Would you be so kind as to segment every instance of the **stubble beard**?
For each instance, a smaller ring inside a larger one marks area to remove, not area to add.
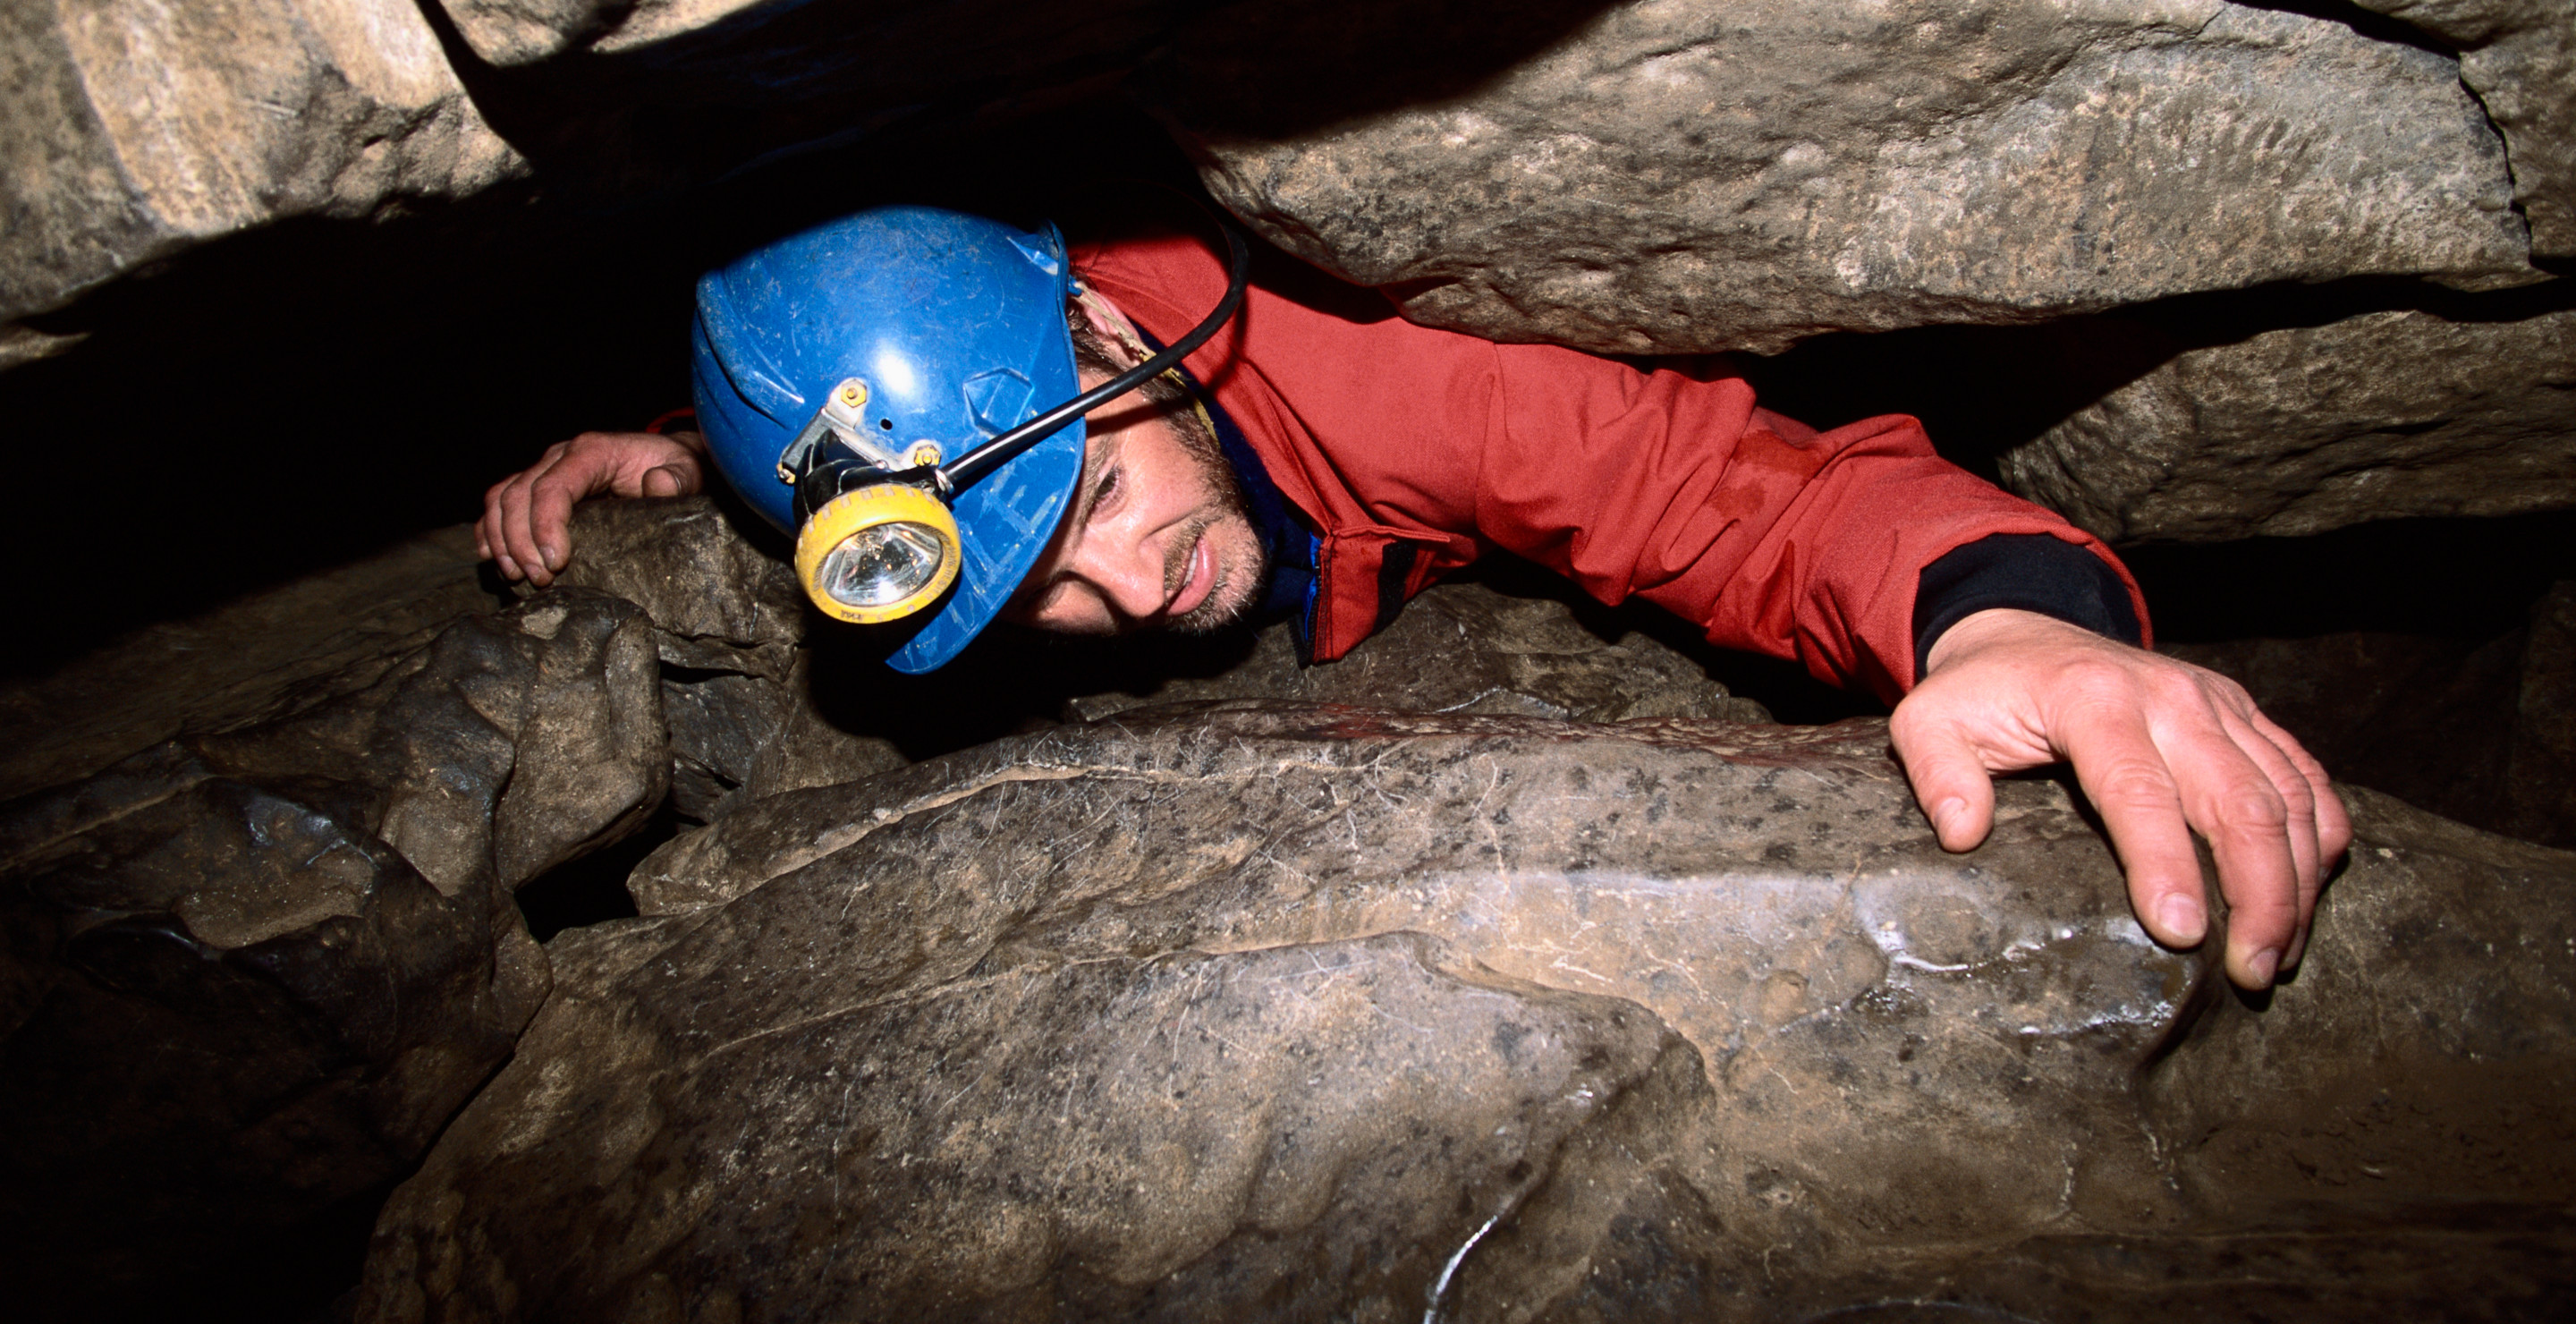
[[[1166,561],[1166,600],[1177,594],[1187,579],[1192,551],[1205,542],[1215,580],[1204,599],[1190,610],[1168,619],[1164,628],[1183,634],[1202,635],[1225,629],[1247,617],[1266,574],[1266,553],[1255,530],[1238,480],[1195,410],[1185,406],[1168,414],[1172,427],[1195,465],[1206,492],[1205,510],[1188,524]],[[1248,551],[1249,561],[1239,558],[1230,567],[1218,543],[1233,543]]]
[[[1161,628],[1185,634],[1208,634],[1225,628],[1247,617],[1266,578],[1267,552],[1253,524],[1240,482],[1188,390],[1168,373],[1141,384],[1137,392],[1154,405],[1193,464],[1204,493],[1201,511],[1175,540],[1166,565],[1165,600],[1169,602],[1187,580],[1191,551],[1213,532],[1249,551],[1230,570],[1212,542],[1208,550],[1216,580],[1200,604],[1163,622]],[[1067,304],[1067,322],[1077,364],[1107,377],[1122,371],[1124,366],[1075,305]]]

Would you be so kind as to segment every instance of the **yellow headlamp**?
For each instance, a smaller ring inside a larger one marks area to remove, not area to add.
[[[811,600],[827,615],[845,622],[871,624],[907,617],[937,599],[957,578],[962,556],[959,527],[949,507],[931,492],[906,482],[882,482],[854,488],[829,500],[801,525],[794,558],[799,580]]]

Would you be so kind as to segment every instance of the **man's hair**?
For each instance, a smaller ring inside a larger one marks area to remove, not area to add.
[[[1173,372],[1154,375],[1136,389],[1173,427],[1182,445],[1204,459],[1223,465],[1221,449],[1186,389]],[[1067,300],[1066,317],[1077,367],[1112,377],[1126,370],[1105,339],[1090,323],[1079,304]]]

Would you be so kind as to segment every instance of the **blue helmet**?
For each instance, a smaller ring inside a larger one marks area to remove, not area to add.
[[[924,673],[947,662],[994,619],[1048,544],[1082,470],[1086,431],[1078,412],[1014,455],[955,485],[943,467],[1079,392],[1065,311],[1072,278],[1063,240],[1052,224],[1030,233],[978,216],[922,207],[879,207],[773,241],[700,279],[692,341],[694,404],[718,470],[756,512],[799,539],[798,572],[818,607],[843,620],[879,622],[931,611],[926,623],[887,660],[898,670]]]

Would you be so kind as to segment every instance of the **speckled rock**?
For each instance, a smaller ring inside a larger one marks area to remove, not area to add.
[[[2373,312],[2320,326],[2270,330],[2237,342],[2183,351],[1999,458],[2004,483],[2108,539],[2198,541],[2306,534],[2373,520],[2423,516],[2511,514],[2576,506],[2576,310],[2505,321],[2452,321],[2426,311]]]
[[[1801,729],[1663,719],[1612,725],[1236,704],[1136,711],[737,810],[649,861],[644,917],[559,942],[557,992],[511,1062],[386,1208],[358,1308],[369,1319],[851,1318],[1803,1319],[1933,1307],[2014,1314],[2322,1318],[2350,1308],[2499,1314],[2570,1297],[2566,1064],[2576,1020],[2576,858],[2479,836],[2361,795],[2364,844],[2330,898],[2307,971],[2259,1013],[2220,991],[2199,955],[2159,950],[2130,921],[2108,852],[2054,783],[2006,783],[1997,839],[1966,858],[1932,846],[1872,723]],[[2394,1141],[2320,1120],[2376,1108],[2421,1120]],[[2483,1133],[2438,1122],[2509,1115],[2510,1165]],[[2386,1194],[2345,1184],[2364,1166],[2397,1176]]]
[[[2536,279],[2501,137],[2463,86],[2456,58],[2296,13],[2203,0],[2145,5],[2023,0],[1722,6],[1650,0],[1570,16],[1547,4],[1467,12],[1401,5],[1355,22],[1342,12],[1252,8],[1209,21],[1176,45],[1156,95],[1195,147],[1210,191],[1284,248],[1360,283],[1386,287],[1412,320],[1509,340],[1548,340],[1606,352],[1775,351],[1811,334],[1935,323],[2033,321],[2194,291],[2366,275],[2422,276],[2476,286]],[[1443,64],[1445,33],[1496,26],[1541,44],[1502,72]],[[1406,78],[1419,93],[1399,100],[1368,89]],[[1285,62],[1301,71],[1293,85],[1260,76]]]
[[[670,739],[674,807],[687,821],[705,822],[740,797],[845,781],[898,766],[910,760],[883,734],[836,726],[813,699],[810,652],[802,647],[810,619],[792,571],[757,535],[746,535],[730,509],[707,497],[665,500],[595,501],[577,507],[571,532],[575,553],[558,583],[612,594],[641,606],[652,623],[659,661],[663,712]],[[522,583],[522,596],[543,597]]]
[[[577,590],[497,616],[470,617],[345,687],[324,679],[292,713],[226,731],[189,733],[75,783],[0,805],[0,1270],[13,1308],[109,1317],[180,1284],[293,1252],[299,1222],[401,1176],[501,1060],[546,993],[548,965],[513,908],[511,890],[575,855],[624,834],[659,802],[667,785],[650,628],[633,606]],[[196,1299],[217,1314],[233,1304],[211,1287]]]

